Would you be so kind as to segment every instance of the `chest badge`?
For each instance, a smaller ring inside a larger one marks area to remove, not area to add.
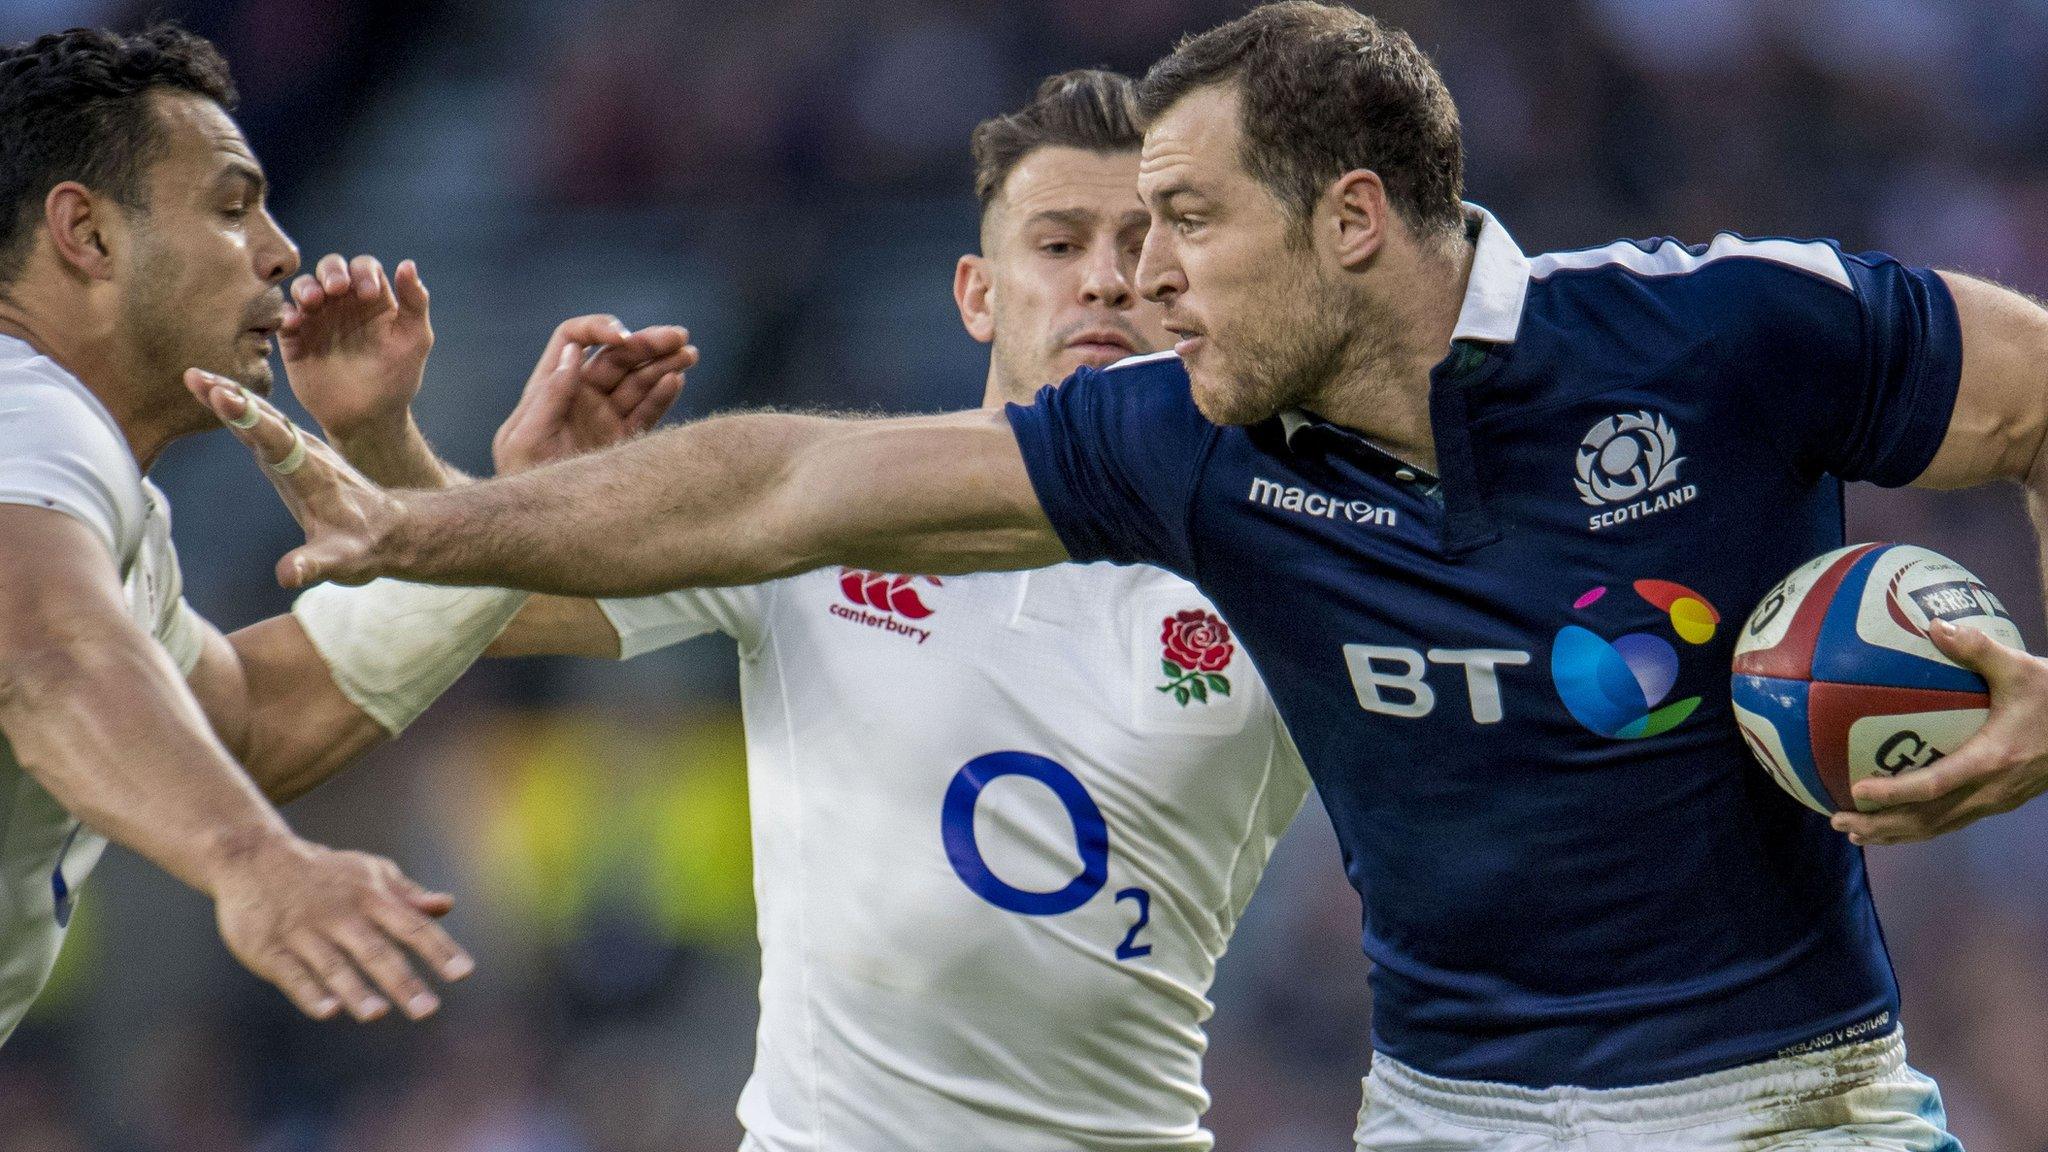
[[[1588,517],[1589,530],[1595,531],[1652,515],[1689,502],[1697,495],[1697,485],[1679,484],[1679,468],[1688,459],[1679,454],[1677,436],[1664,416],[1644,409],[1632,414],[1620,414],[1600,421],[1585,435],[1576,453],[1574,486],[1583,504],[1606,510]]]
[[[1191,609],[1177,612],[1163,620],[1161,636],[1162,651],[1161,668],[1168,681],[1155,687],[1158,692],[1170,694],[1180,706],[1186,707],[1191,701],[1207,705],[1213,695],[1226,698],[1232,692],[1229,680],[1222,672],[1229,664],[1236,650],[1228,625],[1210,611]]]

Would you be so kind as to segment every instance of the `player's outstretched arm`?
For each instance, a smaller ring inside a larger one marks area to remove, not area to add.
[[[2048,789],[2048,660],[2003,647],[1980,632],[1937,623],[1930,637],[1947,656],[1985,677],[1993,702],[1985,728],[1935,765],[1910,773],[1858,782],[1854,793],[1864,812],[1836,814],[1833,825],[1863,843],[1898,843],[1925,839],[2013,809]],[[2018,482],[2027,490],[2029,510],[2048,577],[2048,310],[2015,292],[1961,274],[1941,273],[1955,301],[1963,339],[1962,378],[1954,412],[1936,457],[1915,483],[1927,487],[1958,488],[1998,481]]]
[[[437,583],[499,585],[572,595],[641,595],[682,587],[755,583],[832,563],[934,573],[1040,566],[1066,558],[1033,490],[1018,446],[1002,411],[975,411],[941,416],[867,420],[750,413],[711,419],[514,477],[437,492],[386,492],[372,486],[318,445],[300,468],[269,476],[308,535],[308,543],[279,561],[279,579],[293,588],[323,580],[358,583],[383,574]],[[286,460],[303,437],[280,413],[230,382],[193,369],[186,383],[264,461]]]
[[[129,616],[104,547],[83,524],[60,511],[13,505],[0,507],[0,550],[10,578],[0,584],[0,725],[20,765],[70,813],[214,899],[222,935],[238,960],[279,987],[307,1014],[323,1019],[344,1006],[361,1020],[383,1015],[393,999],[415,1018],[438,1006],[404,954],[410,950],[448,979],[468,973],[470,961],[432,920],[451,906],[447,897],[425,892],[381,858],[325,849],[295,837],[230,758],[166,654]]]

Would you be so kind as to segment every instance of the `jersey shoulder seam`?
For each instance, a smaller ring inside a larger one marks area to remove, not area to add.
[[[1530,280],[1539,284],[1560,275],[1618,270],[1637,279],[1654,280],[1691,276],[1715,265],[1737,260],[1779,267],[1830,284],[1853,295],[1855,287],[1847,269],[1847,256],[1831,240],[1778,237],[1747,237],[1731,232],[1720,233],[1707,245],[1688,245],[1668,236],[1645,241],[1619,240],[1600,246],[1538,255],[1530,259]]]

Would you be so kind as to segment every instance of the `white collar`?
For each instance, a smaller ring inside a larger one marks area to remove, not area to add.
[[[1464,206],[1467,220],[1478,223],[1475,254],[1465,295],[1451,339],[1499,343],[1513,343],[1518,332],[1529,280],[1530,262],[1513,238],[1489,211],[1468,201]]]

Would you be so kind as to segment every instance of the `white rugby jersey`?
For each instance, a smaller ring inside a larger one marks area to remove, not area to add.
[[[1250,661],[1193,586],[1158,569],[1068,564],[1027,572],[932,578],[829,569],[749,588],[689,591],[605,604],[628,657],[714,629],[735,636],[741,649],[762,975],[756,1066],[738,1105],[750,1148],[774,1152],[926,1152],[1209,1149],[1201,1068],[1213,970],[1271,852],[1307,793],[1307,777]]]
[[[182,597],[182,579],[172,542],[167,500],[143,476],[114,418],[74,376],[21,340],[0,336],[0,503],[46,507],[85,522],[105,544],[121,578],[132,617],[162,644],[182,673],[189,673],[200,657],[203,631]],[[106,840],[84,827],[22,769],[9,748],[0,740],[0,1041],[13,1030],[47,979],[66,930],[80,885],[102,854]]]

